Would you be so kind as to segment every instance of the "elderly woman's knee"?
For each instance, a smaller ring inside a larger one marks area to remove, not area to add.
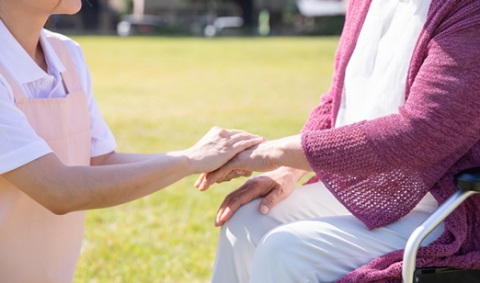
[[[255,200],[239,208],[231,218],[223,224],[220,233],[220,238],[228,241],[233,245],[237,246],[245,244],[251,245],[255,245],[260,240],[263,235],[260,228],[259,222],[257,218],[260,216],[258,212],[258,208],[260,201]]]
[[[265,234],[266,234],[272,229],[281,225],[280,221],[270,215],[264,215],[259,212],[259,207],[261,199],[257,199],[253,201],[239,208],[239,209],[228,221],[223,224],[220,234],[220,238],[227,238],[228,240],[236,245],[240,245],[242,243],[247,243],[252,246],[256,247]]]
[[[282,261],[291,257],[304,243],[293,231],[289,229],[285,226],[281,226],[269,232],[263,237],[259,243],[255,252],[255,256],[266,259],[277,261]]]
[[[255,200],[240,207],[230,219],[223,224],[223,226],[228,228],[233,231],[238,229],[243,230],[247,229],[250,227],[255,226],[256,219],[259,216],[258,207],[260,203],[260,200]]]

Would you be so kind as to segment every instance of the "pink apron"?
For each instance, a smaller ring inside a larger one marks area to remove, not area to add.
[[[60,216],[53,214],[0,176],[0,282],[13,283],[63,283],[72,282],[75,268],[82,244],[85,218],[85,212],[75,212]],[[28,99],[20,88],[12,79],[8,73],[0,66],[0,72],[6,79],[12,88],[17,106],[26,116],[30,124],[39,136],[45,140],[56,155],[65,165],[74,166],[89,166],[91,141],[90,126],[87,98],[80,85],[76,71],[67,49],[63,42],[56,38],[47,34],[49,41],[67,69],[61,74],[68,95],[64,98]]]

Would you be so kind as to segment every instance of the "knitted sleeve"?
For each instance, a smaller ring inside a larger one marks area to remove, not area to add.
[[[380,227],[393,222],[405,215],[415,206],[437,180],[463,155],[479,140],[480,134],[480,54],[480,17],[476,16],[475,20],[459,21],[454,19],[431,39],[421,55],[420,67],[410,88],[406,103],[398,113],[370,121],[365,121],[335,129],[321,130],[305,130],[302,135],[302,146],[307,159],[317,175],[340,201],[370,229]]]
[[[322,95],[321,99],[320,104],[311,111],[308,119],[301,132],[302,133],[311,131],[322,130],[332,128],[333,120],[333,115],[332,111],[333,105],[333,97],[331,89],[330,91],[323,95]],[[319,181],[318,175],[314,175],[314,176],[307,180],[304,184],[309,184],[314,183]]]
[[[302,132],[318,130],[327,129],[332,127],[333,118],[332,117],[332,112],[333,96],[331,90],[321,97],[320,104],[312,110],[307,121],[302,130]]]

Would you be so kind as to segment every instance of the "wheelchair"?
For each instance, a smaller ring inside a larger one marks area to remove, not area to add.
[[[454,282],[469,283],[476,283],[480,282],[480,270],[455,269],[444,267],[415,269],[417,251],[425,237],[465,200],[472,195],[480,193],[480,167],[465,170],[456,175],[454,182],[456,186],[459,190],[453,195],[419,226],[414,231],[409,238],[406,244],[403,258],[402,283],[448,283]]]

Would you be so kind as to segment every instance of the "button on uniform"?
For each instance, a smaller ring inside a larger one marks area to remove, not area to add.
[[[43,81],[42,79],[41,85],[44,87],[46,87],[50,85],[51,83],[52,82],[48,79],[44,79]]]

